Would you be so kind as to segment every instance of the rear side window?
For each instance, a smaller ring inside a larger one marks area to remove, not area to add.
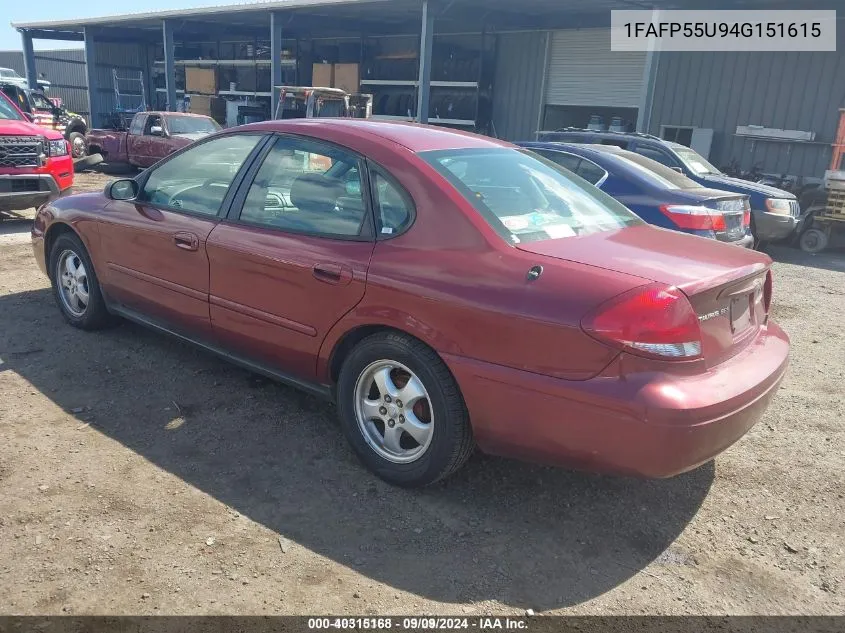
[[[138,115],[133,118],[129,129],[129,133],[136,135],[141,135],[143,131],[147,117],[147,115]]]
[[[532,153],[507,148],[447,150],[424,152],[419,154],[444,176],[474,207],[502,237],[512,244],[578,236],[641,224],[642,220],[618,202],[583,179]]]
[[[575,173],[589,182],[594,185],[604,178],[607,174],[602,168],[588,160],[581,157],[560,151],[544,150],[534,150],[539,154],[545,158],[566,169]]]
[[[577,171],[581,158],[564,152],[545,150],[533,150],[545,158],[573,172]]]
[[[660,150],[644,146],[637,146],[634,150],[636,153],[667,166],[670,167],[681,166],[676,162],[668,154]]]
[[[249,190],[240,215],[241,221],[283,231],[330,237],[359,237],[369,225],[366,221],[368,213],[361,178],[360,162],[357,156],[335,147],[303,139],[280,138],[276,142],[261,166]]]
[[[607,176],[607,172],[596,164],[586,160],[582,160],[578,167],[576,173],[583,178],[595,186]]]
[[[377,230],[380,236],[386,238],[403,232],[413,221],[414,208],[409,195],[394,181],[377,170],[373,170],[374,197],[378,224]]]

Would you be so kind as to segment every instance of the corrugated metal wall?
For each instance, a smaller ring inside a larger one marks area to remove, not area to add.
[[[98,121],[114,111],[116,103],[114,89],[113,70],[116,70],[119,76],[137,76],[139,71],[144,73],[145,86],[149,86],[148,52],[144,45],[135,43],[100,43],[95,41],[94,49],[97,90],[96,102],[99,116]],[[147,89],[147,103],[150,103],[150,95]]]
[[[650,132],[659,136],[661,125],[697,126],[716,130],[709,160],[721,168],[735,158],[747,170],[757,163],[764,173],[787,174],[822,178],[831,158],[831,147],[839,118],[838,108],[845,107],[845,29],[839,29],[838,52],[740,53],[734,52],[690,53],[660,53]],[[816,133],[815,143],[790,143],[759,141],[735,136],[737,126],[750,124],[776,128],[812,131]]]
[[[513,141],[522,140],[533,140],[538,127],[542,103],[543,83],[545,72],[546,49],[549,36],[547,32],[526,32],[498,34],[493,92],[493,111],[492,115],[495,133],[500,138]]]
[[[84,51],[79,49],[35,51],[37,73],[43,73],[52,84],[48,95],[61,98],[65,106],[70,110],[84,115],[88,114],[87,94],[85,72]],[[0,66],[14,69],[20,76],[25,76],[23,54],[19,51],[0,51]]]
[[[545,92],[546,103],[550,105],[624,107],[638,107],[646,58],[646,52],[612,52],[610,45],[610,29],[597,28],[578,30],[560,30],[553,33],[549,59],[548,75]]]

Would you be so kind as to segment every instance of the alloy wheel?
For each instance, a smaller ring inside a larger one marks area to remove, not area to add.
[[[361,373],[354,387],[355,411],[358,426],[367,443],[379,456],[393,463],[411,463],[422,457],[431,443],[434,427],[433,409],[429,395],[421,380],[405,365],[391,360],[378,360],[369,364]]]
[[[88,278],[84,263],[80,257],[73,250],[63,250],[57,260],[56,281],[63,306],[73,317],[80,317],[84,315],[90,301]]]

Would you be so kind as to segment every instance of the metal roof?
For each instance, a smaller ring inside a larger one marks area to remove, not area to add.
[[[386,3],[392,0],[257,0],[259,1],[195,8],[138,12],[91,18],[36,22],[12,22],[11,27],[22,29],[54,29],[75,28],[83,26],[114,25],[130,22],[141,22],[171,18],[181,18],[211,16],[223,13],[260,12],[284,9],[292,9],[333,5],[351,5],[371,3]]]
[[[161,28],[161,20],[168,19],[188,25],[213,25],[219,27],[262,28],[269,24],[269,14],[275,10],[289,15],[288,32],[323,30],[323,23],[352,32],[370,31],[372,27],[412,23],[418,29],[422,0],[260,0],[233,4],[174,10],[151,11],[81,19],[11,23],[16,29],[36,31],[36,37],[49,37],[52,31],[58,34],[81,34],[85,27],[100,29],[136,29],[147,32]],[[448,28],[466,28],[479,30],[483,22],[493,30],[539,30],[609,25],[610,9],[645,9],[740,8],[747,9],[786,8],[794,4],[794,0],[521,0],[517,4],[512,0],[445,0],[432,4],[439,24]],[[807,0],[806,5],[828,5],[839,0]],[[594,20],[592,24],[583,23],[581,18]]]

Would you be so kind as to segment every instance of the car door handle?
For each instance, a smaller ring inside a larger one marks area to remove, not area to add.
[[[199,241],[197,236],[191,233],[179,232],[174,235],[173,238],[174,244],[179,248],[190,251],[198,251]]]
[[[319,263],[314,265],[312,271],[313,275],[317,280],[334,285],[348,285],[352,280],[353,275],[351,268],[339,264],[325,263]]]

